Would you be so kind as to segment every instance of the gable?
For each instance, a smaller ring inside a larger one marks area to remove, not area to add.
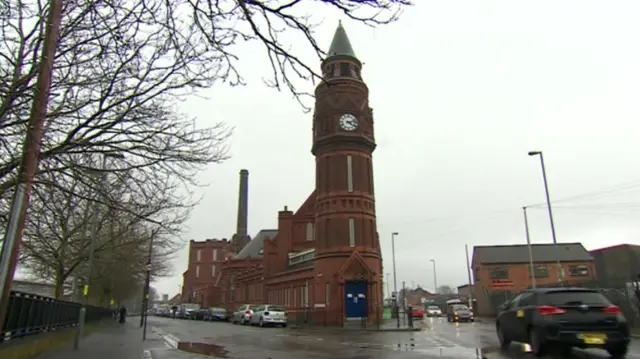
[[[360,254],[355,250],[340,269],[338,273],[342,276],[349,275],[356,275],[356,276],[361,274],[367,276],[373,273],[373,272],[368,266]]]
[[[298,218],[310,215],[314,215],[315,213],[316,194],[316,190],[314,190],[297,210],[294,215],[295,218]]]

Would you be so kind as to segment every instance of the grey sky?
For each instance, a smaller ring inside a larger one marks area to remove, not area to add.
[[[363,75],[371,91],[378,147],[373,157],[378,220],[386,273],[392,273],[390,232],[400,232],[396,244],[398,279],[433,288],[430,258],[438,263],[438,284],[457,286],[467,282],[463,245],[524,243],[524,231],[520,206],[545,202],[539,159],[526,156],[529,150],[544,150],[552,199],[563,199],[586,193],[598,193],[623,183],[633,183],[627,189],[558,203],[555,212],[559,242],[582,241],[588,249],[625,242],[639,244],[640,170],[636,159],[640,151],[637,120],[640,116],[640,24],[637,20],[640,1],[532,1],[420,1],[395,24],[375,30],[342,19],[358,56],[365,63]],[[237,128],[231,142],[233,158],[200,174],[209,187],[197,191],[205,197],[192,215],[185,240],[230,237],[235,229],[238,172],[242,167],[250,170],[249,232],[253,235],[263,228],[276,228],[277,211],[285,205],[298,208],[314,187],[314,160],[311,154],[311,114],[305,114],[287,92],[279,93],[264,86],[260,78],[270,70],[261,48],[256,44],[237,49],[243,61],[240,69],[250,85],[238,89],[219,84],[202,94],[210,99],[192,98],[180,106],[204,127],[223,120]],[[532,242],[551,242],[547,215],[543,207],[530,210]],[[157,282],[159,292],[175,295],[186,267],[187,246],[176,260],[175,277]],[[317,35],[321,44],[328,46],[340,14],[313,9],[324,22]],[[309,50],[301,39],[291,38],[296,51]],[[309,65],[320,66],[308,52]]]

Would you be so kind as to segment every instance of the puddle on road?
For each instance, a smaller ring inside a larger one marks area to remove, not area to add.
[[[214,357],[215,358],[227,358],[228,351],[224,349],[224,347],[213,344],[193,342],[179,342],[177,349],[190,353],[197,354]]]

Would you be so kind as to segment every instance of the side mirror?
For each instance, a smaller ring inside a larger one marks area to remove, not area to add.
[[[506,302],[502,304],[499,307],[500,311],[504,311],[508,310],[510,306],[510,302]]]

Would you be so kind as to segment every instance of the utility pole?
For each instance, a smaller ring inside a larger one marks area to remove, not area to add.
[[[13,196],[9,218],[2,246],[0,258],[0,289],[2,293],[0,304],[0,323],[4,323],[9,301],[11,284],[17,265],[24,226],[33,182],[38,166],[50,91],[56,49],[58,44],[62,12],[62,0],[51,0],[44,37],[44,43],[38,66],[38,75],[32,103],[20,166],[18,170],[18,182]]]
[[[525,228],[526,238],[528,250],[530,266],[530,275],[532,283],[532,288],[536,289],[536,281],[532,251],[532,247],[531,245],[529,227],[528,222],[527,207],[522,207],[523,211]]]
[[[468,245],[465,244],[466,265],[467,269],[468,278],[469,292],[469,309],[470,307],[472,311],[473,309],[473,299],[474,301],[473,293],[474,287],[472,282],[471,269],[469,258],[468,249]]]
[[[434,294],[438,294],[437,279],[436,267],[436,263],[435,259],[431,259],[430,261],[432,262],[433,268],[433,272],[434,288]]]
[[[397,290],[397,274],[396,270],[395,249],[395,237],[400,233],[396,232],[393,232],[391,237],[392,241],[392,250],[393,272],[393,277],[395,297],[394,300],[395,304],[395,308],[397,323],[397,328],[401,327],[400,326],[399,309],[398,300],[399,294]]]

